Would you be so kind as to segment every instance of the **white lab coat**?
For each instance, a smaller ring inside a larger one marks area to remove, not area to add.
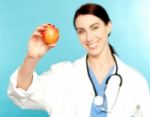
[[[47,111],[51,117],[90,117],[91,106],[94,96],[94,92],[86,70],[86,57],[84,56],[83,58],[79,59],[74,62],[64,62],[53,65],[50,70],[46,72],[39,76],[34,72],[33,77],[33,81],[31,85],[27,91],[21,90],[23,89],[16,88],[16,85],[18,70],[11,76],[10,84],[8,90],[8,94],[11,99],[18,105],[22,108],[35,109],[41,109]],[[123,63],[119,58],[115,56],[118,64],[118,73],[123,77],[123,83],[121,88],[119,94],[117,101],[111,113],[108,113],[108,117],[131,117],[136,110],[137,105],[140,105],[140,112],[142,112],[143,117],[150,117],[149,110],[150,98],[149,93],[149,89],[148,85],[143,76],[133,69]],[[108,103],[108,108],[111,108],[113,102],[118,88],[118,84],[114,81],[113,83],[109,83],[106,92]]]

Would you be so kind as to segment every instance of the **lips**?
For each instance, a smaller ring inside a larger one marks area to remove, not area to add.
[[[98,43],[99,42],[94,42],[96,43],[91,43],[87,44],[87,47],[90,49],[95,49],[97,47]]]
[[[91,48],[95,48],[97,45],[97,43],[93,43],[95,44],[89,44],[88,47]]]

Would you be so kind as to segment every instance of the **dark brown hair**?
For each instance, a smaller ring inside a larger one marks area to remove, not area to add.
[[[76,27],[75,22],[77,17],[80,15],[84,15],[89,14],[96,16],[102,20],[105,24],[109,24],[107,23],[111,21],[105,9],[101,6],[97,4],[89,3],[87,4],[82,5],[79,9],[78,8],[74,16],[74,22],[73,20],[75,29]]]
[[[102,20],[106,25],[110,22],[111,22],[111,21],[105,9],[100,5],[92,3],[89,3],[85,4],[79,7],[75,13],[73,21],[75,29],[76,29],[76,24],[75,23],[76,19],[79,15],[83,15],[90,14],[96,16]],[[112,45],[110,43],[109,46],[111,50],[112,53],[115,54],[116,54],[116,53]],[[108,37],[110,34],[109,32]]]

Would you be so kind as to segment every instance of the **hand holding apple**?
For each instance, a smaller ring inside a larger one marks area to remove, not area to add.
[[[58,41],[59,36],[59,32],[57,28],[53,25],[49,24],[44,24],[42,25],[41,25],[38,27],[36,29],[33,33],[29,42],[28,51],[28,53],[27,53],[29,57],[34,59],[38,59],[38,60],[44,55],[52,48],[56,46],[56,42]]]

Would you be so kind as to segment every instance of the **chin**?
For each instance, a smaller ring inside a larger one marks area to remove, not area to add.
[[[101,52],[97,51],[94,52],[93,50],[92,52],[90,51],[89,50],[88,55],[92,57],[96,57],[100,55]]]

